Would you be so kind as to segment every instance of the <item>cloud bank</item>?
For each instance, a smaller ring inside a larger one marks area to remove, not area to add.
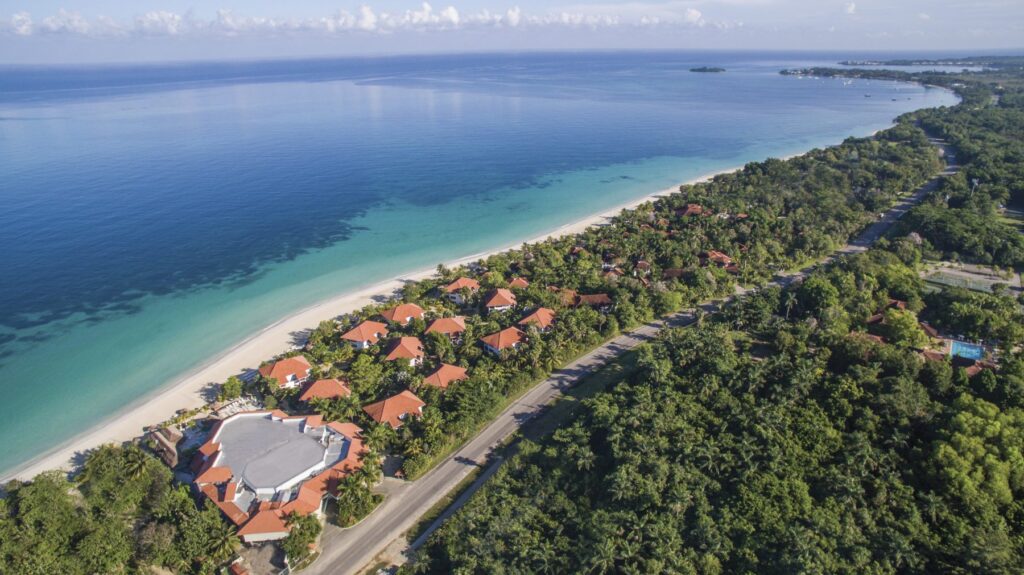
[[[680,27],[702,27],[708,24],[701,12],[687,3],[675,2],[654,5],[634,4],[602,7],[581,5],[557,11],[527,14],[516,5],[498,13],[487,10],[464,13],[451,4],[438,10],[426,1],[417,9],[398,11],[383,11],[364,4],[354,11],[342,10],[327,16],[311,18],[275,18],[243,15],[220,9],[213,18],[204,19],[195,16],[190,12],[150,11],[129,19],[118,19],[102,16],[89,19],[76,12],[62,9],[53,15],[37,18],[25,11],[15,13],[0,25],[0,32],[17,36],[67,35],[102,38],[115,37],[175,37],[192,35],[229,37],[249,34],[352,33],[386,34],[404,31],[428,31],[485,28],[541,28]],[[715,22],[714,26],[727,27],[731,23]]]

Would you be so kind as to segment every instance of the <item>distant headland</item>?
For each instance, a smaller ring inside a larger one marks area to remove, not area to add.
[[[704,73],[721,73],[726,71],[725,69],[720,67],[715,67],[703,66],[701,67],[691,68],[689,72]]]

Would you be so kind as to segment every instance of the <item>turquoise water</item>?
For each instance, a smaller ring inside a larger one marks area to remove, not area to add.
[[[981,360],[984,356],[984,348],[978,345],[959,341],[953,341],[951,347],[951,356],[974,360]]]
[[[173,380],[282,317],[340,293],[490,249],[510,245],[693,177],[770,156],[785,156],[886,127],[900,112],[955,102],[947,91],[880,82],[802,79],[777,75],[778,68],[829,63],[800,55],[702,54],[485,55],[481,56],[128,68],[10,69],[0,75],[0,194],[0,238],[7,275],[0,289],[0,469],[10,469]],[[726,74],[691,74],[688,68],[705,64],[726,66]]]

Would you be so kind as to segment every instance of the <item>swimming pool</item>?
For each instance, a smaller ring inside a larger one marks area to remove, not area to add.
[[[981,360],[984,355],[984,350],[981,346],[953,340],[951,350],[951,355],[957,357],[974,360]]]

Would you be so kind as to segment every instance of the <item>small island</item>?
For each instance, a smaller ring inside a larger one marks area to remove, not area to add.
[[[704,73],[721,73],[726,71],[725,69],[720,67],[715,67],[703,66],[701,67],[691,68],[689,72]]]

